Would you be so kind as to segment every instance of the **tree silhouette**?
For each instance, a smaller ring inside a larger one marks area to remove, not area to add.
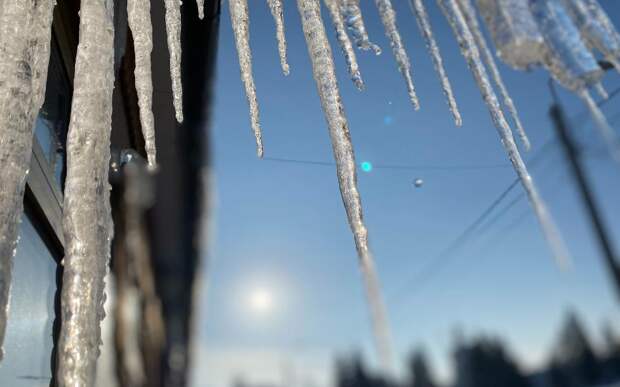
[[[421,350],[416,350],[413,354],[410,359],[409,365],[410,373],[410,380],[407,385],[410,387],[436,387],[437,385],[434,381],[431,370],[430,371],[425,353]]]

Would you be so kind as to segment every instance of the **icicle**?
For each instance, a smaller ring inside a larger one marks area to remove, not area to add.
[[[345,57],[347,65],[347,69],[353,82],[360,91],[364,89],[364,85],[359,68],[359,67],[354,49],[350,39],[346,31],[346,28],[343,16],[340,11],[339,0],[323,0],[328,9],[336,32],[337,40]]]
[[[611,127],[602,111],[599,108],[590,95],[587,90],[583,90],[578,93],[580,98],[584,101],[590,112],[601,135],[605,141],[611,155],[617,162],[620,162],[620,139],[612,127]]]
[[[247,0],[229,0],[230,16],[235,38],[236,48],[238,53],[241,75],[250,110],[251,124],[256,140],[258,157],[263,158],[263,149],[262,136],[259,118],[259,110],[254,81],[252,73],[252,56],[249,39],[249,22],[248,5]]]
[[[154,121],[152,109],[152,98],[153,92],[151,62],[151,54],[153,45],[152,38],[152,29],[150,7],[150,0],[127,0],[128,18],[128,23],[133,36],[135,56],[135,84],[138,97],[141,124],[149,166],[152,169],[156,167],[156,147],[155,140]]]
[[[203,20],[204,18],[204,0],[196,0],[199,15],[199,19]]]
[[[0,168],[0,244],[0,361],[3,355],[2,346],[7,323],[13,259],[16,250],[23,205],[23,198],[27,174],[31,159],[34,123],[44,99],[50,51],[52,15],[55,1],[49,0],[35,2],[19,0],[2,0],[0,4],[0,89]]]
[[[368,35],[363,18],[360,6],[360,0],[340,0],[341,12],[344,16],[347,27],[351,32],[355,43],[358,49],[365,50],[373,50],[376,55],[380,55],[382,50],[379,46],[371,42]]]
[[[504,83],[496,63],[483,35],[476,17],[476,12],[470,0],[459,0],[459,5],[477,45],[481,52],[484,60],[490,71],[493,79],[499,90],[503,100],[504,104],[511,115],[517,128],[517,132],[525,150],[529,150],[531,146],[527,135],[523,127],[515,105]]]
[[[112,224],[110,206],[110,188],[108,180],[112,107],[112,95],[114,83],[114,43],[113,0],[81,0],[79,42],[75,65],[74,88],[70,124],[67,141],[67,171],[63,212],[63,225],[66,246],[65,250],[63,284],[61,296],[62,323],[58,346],[58,383],[59,387],[90,386],[94,385],[96,362],[99,355],[100,335],[100,323],[104,316],[104,278],[107,272],[112,234]]]
[[[289,65],[287,62],[287,44],[285,35],[285,31],[283,13],[283,5],[282,0],[267,0],[273,17],[275,21],[276,25],[276,29],[279,53],[282,70],[285,75],[289,75],[290,72]]]
[[[456,125],[461,126],[462,120],[453,92],[450,82],[443,64],[443,60],[439,48],[433,35],[429,17],[422,0],[410,0],[410,4],[420,30],[432,59],[436,71],[439,77],[444,94],[447,100],[448,105]]]
[[[477,0],[478,7],[493,40],[498,55],[503,62],[517,69],[525,70],[542,64],[545,53],[545,46],[544,39],[539,30],[536,22],[533,18],[530,10],[528,0]]]
[[[545,63],[555,80],[565,87],[579,95],[588,107],[613,157],[620,161],[618,146],[620,139],[614,133],[602,112],[592,101],[587,89],[601,82],[603,72],[596,59],[586,46],[580,35],[579,31],[571,19],[560,0],[530,0],[533,16],[538,22],[548,48],[548,54]]]
[[[599,82],[594,85],[594,87],[597,92],[600,96],[601,98],[605,99],[605,100],[609,98],[609,96],[603,85]]]
[[[545,64],[554,78],[565,87],[575,92],[582,90],[601,81],[603,73],[596,60],[583,41],[578,30],[567,13],[560,0],[530,0],[532,13],[538,24],[540,30],[545,39],[547,55],[545,55]]]
[[[181,4],[181,0],[165,0],[165,18],[167,37],[167,41],[170,58],[170,72],[172,84],[173,100],[176,115],[176,119],[180,124],[183,120],[183,97],[181,75],[181,15],[180,10]]]
[[[569,263],[569,255],[555,224],[549,213],[544,202],[540,196],[517,148],[509,126],[500,108],[498,100],[491,86],[488,75],[481,61],[479,52],[471,32],[455,0],[437,0],[448,20],[459,43],[460,48],[479,87],[484,100],[488,107],[494,124],[500,137],[501,141],[526,193],[556,260],[560,267],[566,267]]]
[[[337,82],[331,49],[325,31],[321,17],[319,0],[297,0],[298,6],[310,57],[312,62],[313,72],[328,126],[336,162],[339,184],[350,226],[353,232],[370,308],[376,343],[380,357],[386,369],[390,371],[392,367],[390,338],[385,309],[380,294],[377,276],[368,244],[368,233],[363,220],[361,201],[357,186],[356,165],[352,144]]]
[[[620,70],[617,66],[617,62],[620,57],[620,35],[606,13],[600,5],[597,0],[564,0],[564,3],[569,11],[582,36],[590,47],[594,48],[601,52],[609,62],[616,63],[616,69]]]
[[[415,110],[419,110],[419,101],[415,89],[411,73],[411,67],[408,55],[404,47],[401,36],[396,23],[396,13],[393,8],[391,0],[375,0],[375,2],[380,14],[382,22],[385,28],[387,37],[389,38],[392,49],[400,71],[405,79],[410,100]]]

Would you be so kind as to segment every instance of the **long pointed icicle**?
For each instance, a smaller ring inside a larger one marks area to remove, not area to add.
[[[462,118],[458,108],[450,82],[443,64],[443,60],[438,46],[433,34],[429,17],[422,0],[410,0],[410,4],[412,11],[416,17],[417,24],[424,39],[435,68],[440,80],[443,92],[445,96],[456,126],[462,126]]]
[[[110,245],[113,232],[110,205],[110,187],[108,180],[113,87],[114,83],[114,32],[112,0],[81,0],[79,44],[76,58],[73,97],[70,124],[67,141],[67,171],[63,212],[63,226],[66,246],[65,250],[63,284],[61,298],[62,323],[58,346],[58,387],[93,386],[101,337],[100,323],[105,315],[103,305],[105,300],[104,281],[110,256]]]
[[[339,0],[341,3],[341,12],[344,16],[347,27],[351,32],[355,43],[358,49],[365,50],[372,50],[376,55],[380,55],[382,50],[379,46],[371,42],[368,35],[363,18],[360,6],[360,0]]]
[[[328,9],[335,29],[338,43],[345,57],[348,72],[353,82],[360,91],[364,89],[364,84],[357,60],[356,54],[351,41],[347,33],[344,19],[340,10],[339,1],[341,0],[323,0]]]
[[[31,159],[34,123],[38,112],[44,100],[50,51],[52,15],[55,0],[37,1],[5,0],[0,2],[0,50],[2,54],[0,58],[0,166],[0,220],[0,299],[0,361],[3,355],[2,346],[7,323],[13,261],[17,246],[19,228],[23,207],[23,198],[26,180]]]
[[[386,34],[390,42],[399,70],[405,79],[410,100],[415,110],[420,108],[411,73],[411,66],[409,58],[404,46],[396,21],[396,13],[393,8],[391,0],[375,0],[375,2],[380,14],[382,22],[385,28]]]
[[[459,0],[459,4],[464,15],[467,23],[478,47],[495,83],[499,90],[504,103],[516,126],[518,135],[526,151],[530,149],[531,145],[528,137],[522,124],[515,105],[504,83],[499,70],[492,54],[481,31],[480,26],[477,20],[475,8],[470,0]]]
[[[380,358],[387,371],[392,369],[391,343],[385,308],[380,293],[379,284],[372,257],[368,244],[368,232],[364,223],[360,196],[357,186],[356,164],[347,121],[341,99],[336,77],[331,48],[328,41],[321,16],[319,0],[297,0],[299,10],[313,70],[330,135],[335,158],[340,189],[351,229],[353,233],[358,254],[371,314],[375,340]]]
[[[180,10],[181,4],[181,0],[165,0],[165,20],[167,36],[167,41],[170,58],[170,72],[172,85],[173,101],[176,119],[180,124],[183,120],[183,97],[181,75],[181,14]]]
[[[250,112],[251,124],[256,140],[258,157],[262,158],[264,153],[262,140],[262,136],[259,117],[259,108],[256,94],[256,90],[252,73],[252,57],[249,39],[249,17],[247,0],[229,0],[230,14],[240,66],[241,76],[249,106]]]
[[[276,25],[276,33],[278,44],[278,48],[281,66],[282,70],[285,75],[289,75],[290,71],[289,65],[287,61],[287,44],[286,39],[283,12],[283,4],[282,0],[267,0],[273,17]]]
[[[150,0],[127,0],[128,16],[128,23],[133,36],[135,56],[135,82],[140,112],[140,118],[143,136],[145,141],[145,147],[149,166],[151,169],[156,167],[156,151],[154,121],[152,109],[153,87],[152,81],[151,58],[151,54],[153,46],[152,37],[152,26],[150,8]]]
[[[483,98],[489,109],[494,124],[509,158],[520,180],[552,251],[557,263],[561,267],[568,267],[570,259],[568,252],[557,228],[547,209],[546,205],[542,199],[522,159],[509,126],[502,112],[496,95],[491,86],[488,75],[481,61],[479,52],[472,34],[468,27],[464,16],[461,12],[455,0],[437,0],[451,26],[464,56],[480,90]]]

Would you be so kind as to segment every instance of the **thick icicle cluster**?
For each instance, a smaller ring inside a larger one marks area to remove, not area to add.
[[[250,110],[251,125],[256,139],[257,151],[258,157],[262,158],[264,153],[262,139],[262,135],[259,117],[259,110],[252,70],[252,57],[249,38],[249,19],[248,4],[247,0],[229,0],[229,7],[232,26],[234,32],[235,42],[238,54],[241,76],[244,86]]]
[[[149,167],[153,169],[156,165],[156,151],[154,121],[152,109],[153,86],[152,81],[151,58],[151,54],[153,46],[152,37],[152,28],[150,8],[150,0],[128,0],[127,5],[128,23],[132,33],[134,43],[135,59],[135,81],[140,113],[140,118]]]
[[[167,40],[170,59],[170,72],[172,85],[173,101],[176,115],[176,119],[180,124],[183,120],[183,101],[181,75],[181,14],[180,10],[181,4],[181,0],[165,0],[165,20],[167,36]]]
[[[284,20],[283,13],[283,4],[282,0],[267,0],[273,17],[276,24],[276,33],[278,44],[278,48],[280,59],[281,66],[284,74],[288,76],[290,72],[289,65],[287,62],[287,44],[285,34]]]
[[[559,265],[565,267],[569,261],[568,253],[555,224],[549,214],[545,204],[538,192],[516,146],[512,133],[501,109],[496,95],[491,85],[489,77],[480,57],[480,53],[475,41],[474,37],[456,0],[437,0],[441,7],[453,30],[463,54],[481,92],[483,99],[487,105],[492,119],[509,158],[519,178],[542,228],[544,234],[550,246]]]
[[[62,324],[58,346],[58,385],[62,387],[93,386],[100,341],[100,322],[104,316],[104,278],[107,272],[112,234],[112,224],[110,206],[110,186],[108,180],[112,107],[112,96],[114,81],[114,51],[113,0],[82,0],[80,14],[80,35],[75,67],[74,88],[70,124],[67,141],[67,174],[66,178],[63,223],[65,241],[64,276],[61,296],[62,314]]]
[[[510,113],[517,128],[517,132],[523,145],[526,150],[530,150],[531,144],[523,127],[516,108],[502,79],[501,75],[490,50],[482,33],[477,19],[475,10],[470,0],[459,0],[459,4],[468,26],[483,57],[485,63],[486,63],[495,83],[499,90],[506,108]]]
[[[20,219],[22,215],[24,189],[31,159],[34,122],[44,99],[50,51],[51,29],[54,0],[31,1],[17,0],[1,0],[0,6],[0,205],[0,360],[2,356],[2,345],[7,324],[12,263],[17,246]]]
[[[357,186],[356,165],[353,148],[336,77],[331,48],[328,41],[321,16],[319,0],[298,0],[298,7],[312,65],[314,77],[316,81],[332,144],[337,170],[339,185],[351,229],[353,233],[371,312],[376,341],[381,359],[386,369],[391,369],[391,349],[390,338],[385,309],[381,298],[377,275],[374,266],[373,258],[368,245],[368,233],[363,218],[361,200]]]

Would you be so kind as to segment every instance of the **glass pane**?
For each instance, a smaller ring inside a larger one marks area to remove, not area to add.
[[[59,50],[53,39],[49,66],[45,100],[36,122],[35,129],[35,136],[41,147],[50,166],[50,170],[53,171],[55,180],[62,189],[62,180],[65,164],[65,154],[64,147],[70,114],[71,88],[61,59]]]
[[[52,255],[28,217],[23,215],[20,233],[20,241],[14,262],[12,288],[11,287],[9,316],[4,346],[5,356],[0,365],[0,386],[27,387],[49,386],[51,375],[51,354],[53,346],[54,297],[56,289],[56,263]]]

